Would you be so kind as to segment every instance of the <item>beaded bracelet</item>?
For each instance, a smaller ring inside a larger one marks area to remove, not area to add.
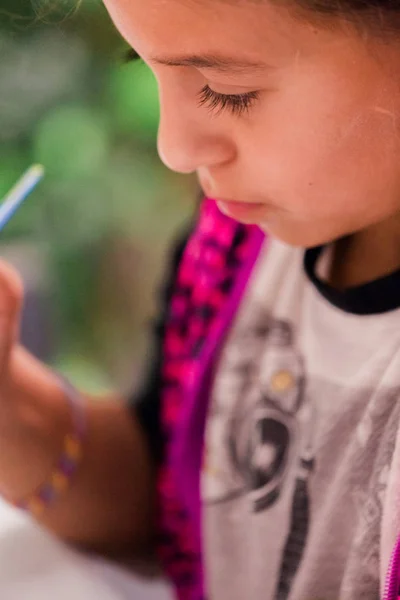
[[[30,495],[18,501],[10,500],[5,494],[1,494],[8,503],[21,510],[28,512],[37,518],[41,516],[49,506],[53,504],[69,487],[72,479],[80,463],[82,455],[82,446],[86,431],[86,417],[84,405],[81,395],[62,377],[60,377],[67,401],[71,409],[73,431],[65,435],[62,454],[47,480],[42,484]]]

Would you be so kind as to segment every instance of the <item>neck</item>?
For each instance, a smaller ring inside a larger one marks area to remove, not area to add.
[[[398,216],[337,241],[334,246],[332,263],[328,280],[329,284],[339,289],[343,289],[367,283],[390,274],[400,268],[400,213]]]

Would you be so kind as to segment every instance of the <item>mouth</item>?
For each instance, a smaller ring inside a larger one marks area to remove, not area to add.
[[[221,211],[228,216],[240,221],[247,223],[256,223],[265,212],[266,205],[262,203],[252,203],[221,199],[216,198],[217,205]]]

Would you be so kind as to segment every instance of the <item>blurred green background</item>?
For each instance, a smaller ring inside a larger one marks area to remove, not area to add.
[[[100,1],[84,0],[76,11],[76,0],[0,0],[0,198],[4,195],[31,163],[40,162],[46,167],[47,177],[0,235],[0,254],[19,268],[25,282],[26,296],[22,330],[23,341],[37,356],[64,372],[74,383],[94,393],[111,388],[130,389],[139,380],[146,358],[148,324],[155,311],[155,285],[160,279],[171,241],[190,219],[198,193],[194,178],[174,175],[162,165],[156,153],[158,110],[156,84],[150,71],[141,63],[124,64],[126,47],[114,29]]]

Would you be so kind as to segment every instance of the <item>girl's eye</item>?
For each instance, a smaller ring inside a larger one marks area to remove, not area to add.
[[[253,105],[259,98],[259,92],[250,92],[236,95],[230,94],[222,94],[214,91],[206,84],[198,94],[199,102],[199,106],[206,106],[213,112],[220,113],[227,109],[231,111],[234,115],[240,116],[248,112]]]

